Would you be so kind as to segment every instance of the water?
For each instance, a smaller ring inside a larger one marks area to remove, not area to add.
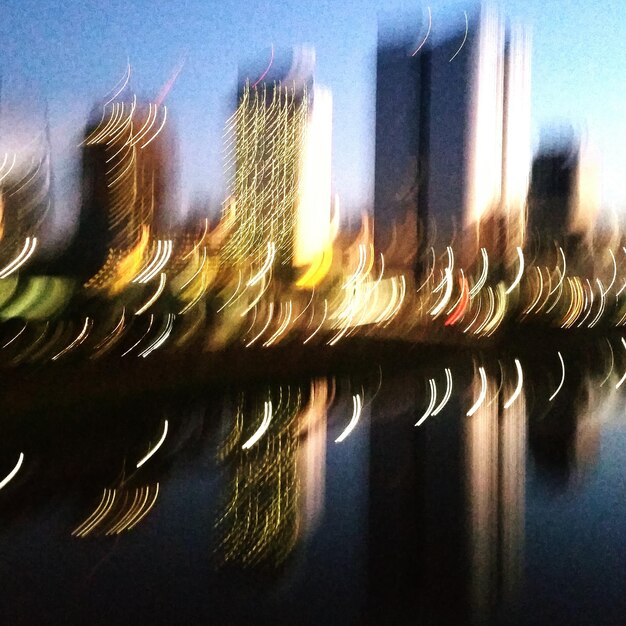
[[[528,346],[526,351],[443,352],[437,359],[421,363],[418,349],[414,361],[391,368],[373,362],[367,373],[260,383],[244,388],[191,392],[102,404],[83,400],[73,408],[20,416],[5,415],[1,422],[0,480],[11,473],[23,452],[24,460],[13,478],[0,491],[0,622],[10,624],[214,623],[219,624],[466,624],[621,624],[626,611],[626,425],[621,380],[626,364],[620,340],[601,339],[589,345]]]

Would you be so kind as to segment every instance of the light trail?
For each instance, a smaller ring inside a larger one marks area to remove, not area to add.
[[[362,403],[361,398],[359,394],[355,394],[353,397],[353,413],[350,421],[342,433],[335,439],[335,443],[340,443],[344,441],[349,435],[356,426],[358,422],[361,413],[362,407]]]
[[[471,416],[478,410],[483,403],[486,397],[487,387],[487,383],[486,374],[484,369],[481,365],[479,368],[479,373],[481,380],[481,390],[477,399],[475,403],[468,411],[466,415]]]
[[[516,387],[513,393],[509,399],[504,405],[504,409],[508,409],[513,404],[520,394],[523,386],[523,377],[522,368],[519,360],[515,358],[515,364],[517,372],[517,382]]]
[[[156,444],[136,465],[137,469],[138,469],[148,461],[158,450],[162,445],[167,435],[168,431],[168,421],[167,418],[164,422],[164,427],[163,432],[160,438]]]
[[[430,398],[429,403],[426,409],[420,418],[415,425],[416,427],[421,425],[427,418],[432,412],[436,402],[437,397],[436,384],[435,379],[429,379],[430,394]]]
[[[21,452],[17,462],[13,469],[0,481],[0,490],[6,486],[16,475],[19,471],[23,463],[24,459],[24,454],[25,453]]]
[[[516,249],[518,255],[519,263],[518,272],[514,280],[505,292],[506,296],[507,295],[512,292],[515,287],[519,284],[523,275],[524,269],[524,258],[522,249],[518,246]]]
[[[561,379],[559,384],[556,389],[553,393],[549,398],[550,402],[557,396],[561,389],[564,383],[565,379],[565,366],[563,358],[559,350],[557,353],[560,361],[561,367]]]
[[[269,427],[271,421],[272,415],[272,405],[271,401],[266,401],[264,404],[264,416],[260,426],[254,434],[242,445],[242,449],[246,450],[249,449],[257,443]]]
[[[438,415],[446,405],[449,400],[450,399],[453,387],[453,383],[451,371],[449,368],[445,368],[446,384],[446,390],[443,398],[440,403],[432,412],[432,416]]]

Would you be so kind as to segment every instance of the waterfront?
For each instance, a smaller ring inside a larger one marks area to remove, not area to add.
[[[24,460],[11,481],[0,490],[1,613],[7,623],[345,623],[581,623],[620,623],[624,610],[626,510],[623,504],[626,462],[626,430],[621,380],[624,369],[621,341],[615,337],[577,346],[543,346],[522,355],[503,350],[465,351],[448,348],[431,357],[392,367],[389,358],[317,377],[310,381],[306,372],[265,380],[259,374],[238,386],[235,377],[220,391],[220,384],[108,401],[84,397],[47,411],[41,407],[20,419],[5,413],[0,448],[0,476],[9,475],[21,452]]]

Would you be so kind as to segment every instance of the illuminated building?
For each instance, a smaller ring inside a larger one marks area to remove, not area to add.
[[[431,244],[439,252],[449,245],[473,255],[477,245],[489,246],[480,224],[495,218],[499,237],[504,235],[507,248],[520,244],[524,237],[525,207],[529,159],[529,40],[522,29],[512,29],[508,35],[499,15],[484,9],[478,18],[465,17],[464,28],[440,41],[434,34],[430,11],[422,29],[423,34],[417,43],[406,40],[390,43],[380,36],[377,63],[375,208],[377,252],[383,252],[391,267],[412,268],[416,255],[396,254],[397,241],[410,241],[419,257]]]
[[[225,207],[224,217],[234,224],[224,249],[224,257],[233,264],[249,263],[258,266],[271,256],[275,266],[300,267],[312,263],[328,244],[330,229],[330,164],[332,104],[330,92],[313,84],[314,57],[311,51],[294,52],[290,68],[281,67],[272,50],[269,65],[253,79],[247,76],[240,85],[237,110],[230,121],[227,133],[230,154],[231,196]]]
[[[142,104],[133,96],[125,99],[114,98],[100,107],[94,120],[88,124],[82,146],[83,200],[77,231],[74,241],[63,257],[62,263],[68,273],[77,274],[87,282],[87,286],[98,289],[119,289],[120,285],[130,281],[141,269],[144,255],[149,253],[150,243],[165,241],[171,226],[171,204],[169,196],[171,176],[172,152],[167,132],[167,107],[154,103]]]

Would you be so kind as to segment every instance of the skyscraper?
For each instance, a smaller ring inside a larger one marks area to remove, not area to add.
[[[78,274],[90,288],[116,290],[135,277],[141,266],[144,254],[166,237],[170,230],[172,209],[169,195],[171,186],[171,147],[167,133],[167,108],[156,103],[142,104],[135,95],[128,98],[116,97],[100,107],[99,121],[92,120],[88,124],[82,146],[83,196],[78,228],[73,242],[63,258],[66,271]]]
[[[413,267],[415,258],[403,252],[398,256],[398,239],[409,241],[418,255],[432,245],[438,253],[451,244],[458,253],[473,253],[478,246],[487,246],[485,222],[495,219],[497,237],[504,236],[507,246],[518,245],[523,236],[526,184],[528,173],[529,79],[528,40],[523,31],[515,29],[508,38],[499,14],[483,9],[479,17],[470,19],[465,13],[464,28],[440,41],[433,36],[430,15],[420,42],[411,44],[406,40],[390,43],[381,37],[378,50],[376,111],[375,240],[377,251],[385,253],[386,265],[406,269]]]
[[[237,110],[228,124],[227,139],[230,156],[231,194],[225,213],[232,221],[232,230],[224,249],[225,257],[230,263],[260,265],[270,258],[275,265],[288,267],[306,265],[326,245],[330,224],[330,160],[332,107],[330,93],[313,82],[314,57],[312,51],[304,49],[286,58],[276,59],[272,49],[269,65],[253,79],[247,72],[240,83]]]

